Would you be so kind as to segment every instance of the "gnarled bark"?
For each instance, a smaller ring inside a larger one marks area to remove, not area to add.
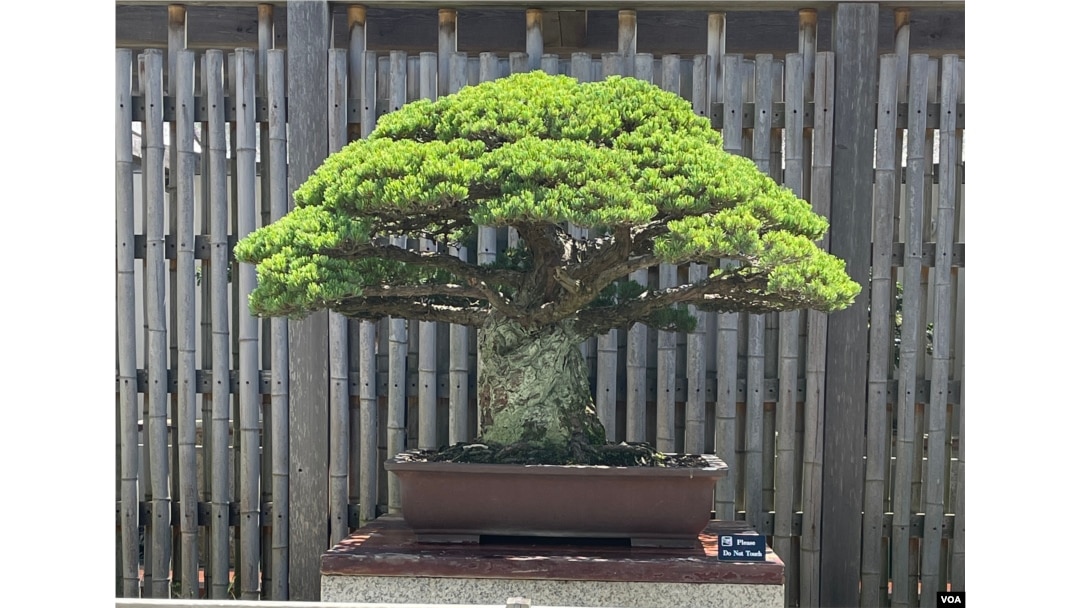
[[[478,333],[478,347],[481,359],[478,384],[482,442],[505,445],[519,444],[547,449],[553,452],[574,454],[605,443],[604,429],[596,414],[584,360],[578,347],[582,339],[569,321],[533,328],[524,327],[513,320],[492,314]]]

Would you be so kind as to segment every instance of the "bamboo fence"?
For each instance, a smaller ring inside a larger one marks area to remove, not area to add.
[[[117,596],[289,599],[290,522],[305,515],[291,511],[289,323],[281,319],[256,320],[244,306],[256,279],[253,267],[235,264],[230,248],[245,234],[285,214],[290,204],[286,181],[287,136],[285,51],[272,48],[271,9],[259,6],[259,49],[190,51],[176,38],[166,51],[117,49],[116,174],[118,483],[117,488]],[[937,589],[964,587],[963,240],[963,58],[908,54],[909,14],[897,9],[896,51],[879,57],[869,326],[860,601],[864,606],[925,604]],[[766,535],[787,566],[788,605],[817,605],[821,573],[822,454],[827,317],[812,311],[757,315],[693,312],[699,325],[692,333],[660,332],[641,326],[605,334],[582,344],[598,409],[611,440],[651,441],[663,450],[718,453],[732,468],[716,490],[715,517],[747,519]],[[365,48],[366,11],[349,9],[349,48],[327,51],[328,152],[371,132],[378,117],[418,98],[431,99],[485,81],[536,68],[589,81],[615,74],[632,75],[682,95],[724,135],[725,150],[746,156],[828,217],[830,210],[834,53],[816,50],[816,12],[798,12],[799,47],[784,57],[725,54],[726,18],[721,12],[708,15],[708,43],[699,56],[653,55],[639,47],[635,11],[620,11],[616,52],[544,54],[540,10],[528,10],[524,53],[466,55],[456,50],[457,11],[440,10],[437,52],[376,51]],[[380,514],[399,511],[399,490],[381,462],[404,448],[429,448],[470,439],[477,429],[475,332],[465,327],[394,319],[358,323],[330,314],[327,340],[329,396],[326,538],[330,545]],[[516,240],[511,230],[483,228],[475,249],[457,248],[460,258],[487,264]],[[631,277],[661,287],[706,276],[708,267],[662,265]],[[436,245],[397,237],[395,245],[423,249]]]

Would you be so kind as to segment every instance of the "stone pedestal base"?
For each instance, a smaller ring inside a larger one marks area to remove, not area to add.
[[[784,600],[784,564],[770,549],[764,562],[725,563],[717,561],[717,535],[747,530],[744,522],[712,521],[701,534],[697,546],[690,548],[638,548],[608,541],[587,542],[574,539],[486,538],[478,545],[422,544],[400,518],[382,517],[344,540],[323,556],[321,599],[325,602],[367,602],[501,604],[509,597],[526,597],[535,605],[593,607],[654,608],[662,605],[707,608],[759,606],[782,608]]]

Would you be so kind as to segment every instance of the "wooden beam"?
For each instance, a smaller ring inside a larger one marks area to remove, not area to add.
[[[328,356],[329,325],[327,311],[320,311],[302,320],[289,322],[289,460],[290,513],[289,522],[289,600],[317,601],[320,596],[320,558],[330,545],[327,519],[329,458],[327,450],[329,399]],[[289,30],[288,74],[289,116],[288,160],[288,192],[295,192],[328,154],[327,105],[327,52],[330,47],[329,28],[329,4],[323,1],[289,3],[286,11]]]
[[[798,11],[757,10],[727,12],[725,23],[726,52],[750,56],[769,52],[777,59],[799,50]],[[568,57],[574,52],[602,53],[617,50],[618,10],[562,11],[544,10],[544,52]],[[638,51],[656,55],[675,54],[690,56],[708,52],[708,10],[650,10],[638,12]],[[367,5],[367,49],[376,51],[403,50],[413,53],[438,50],[438,9],[393,8]],[[258,47],[258,14],[256,6],[217,6],[188,5],[188,48],[196,50],[216,48]],[[474,56],[483,51],[504,54],[525,49],[525,11],[518,8],[470,8],[459,11],[457,50]],[[910,52],[939,56],[952,53],[964,57],[965,48],[964,10],[924,10],[915,5],[910,12]],[[139,50],[166,47],[167,6],[117,6],[116,19],[116,47]],[[331,8],[334,48],[349,47],[349,4],[334,4]],[[878,53],[894,52],[892,11],[881,11],[879,20]],[[821,11],[818,18],[818,48],[831,48],[832,11]],[[284,9],[274,11],[274,48],[286,48],[288,30]]]
[[[871,257],[874,140],[878,58],[874,43],[878,36],[878,7],[874,4],[845,3],[838,5],[832,31],[836,56],[830,252],[846,261],[848,274],[864,287],[852,306],[830,316],[827,334],[821,530],[821,606],[854,606],[859,604],[859,577],[867,388],[869,264]]]

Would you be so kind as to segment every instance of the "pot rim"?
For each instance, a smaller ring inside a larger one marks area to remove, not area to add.
[[[497,473],[521,475],[570,475],[595,476],[604,474],[621,476],[662,477],[725,477],[728,473],[728,465],[714,454],[700,454],[710,465],[705,467],[657,467],[635,466],[499,464],[447,462],[434,462],[414,461],[409,459],[409,454],[414,454],[419,450],[407,450],[384,462],[387,471],[400,472],[451,473],[464,474],[488,474]]]

